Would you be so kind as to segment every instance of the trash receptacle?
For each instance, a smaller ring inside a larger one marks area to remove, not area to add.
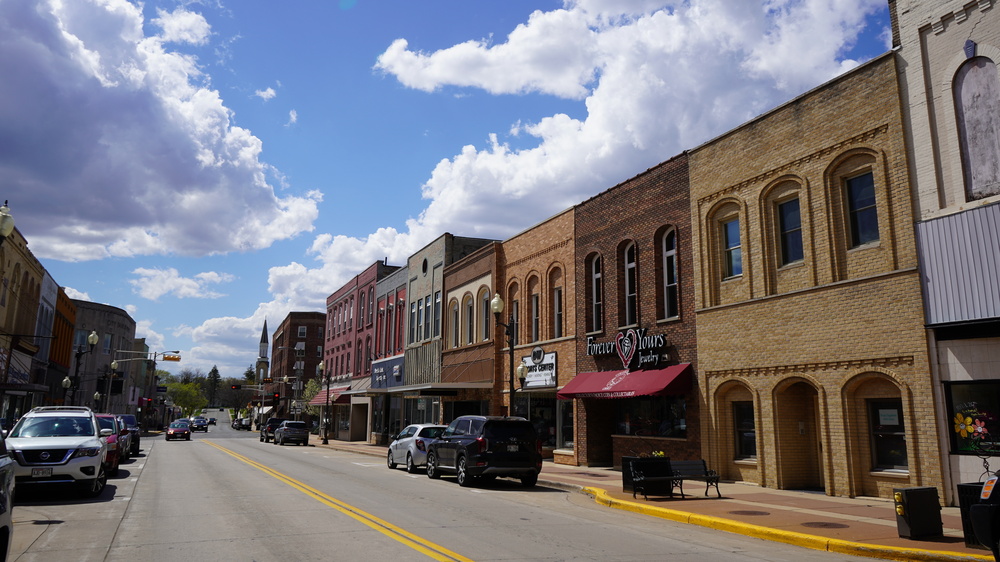
[[[989,550],[989,548],[981,544],[977,538],[973,527],[970,515],[971,506],[979,502],[979,498],[983,485],[982,481],[972,483],[961,483],[957,484],[958,497],[964,538],[966,547],[984,549]]]
[[[909,488],[894,488],[893,493],[899,537],[906,538],[916,538],[943,535],[943,528],[940,505],[937,488],[933,487],[913,487]]]

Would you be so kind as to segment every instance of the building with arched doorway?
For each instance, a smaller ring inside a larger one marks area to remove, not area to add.
[[[921,307],[910,188],[894,55],[891,51],[693,150],[689,159],[696,273],[699,385],[702,389],[702,453],[724,478],[784,489],[817,489],[830,495],[890,497],[894,487],[941,485],[941,468],[935,421],[936,415]]]

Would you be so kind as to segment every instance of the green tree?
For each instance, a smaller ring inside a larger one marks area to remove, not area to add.
[[[246,383],[255,383],[255,371],[252,365],[245,370],[244,375],[244,379]]]
[[[316,406],[308,405],[309,402],[323,390],[322,384],[316,379],[309,379],[306,383],[301,396],[302,400],[306,403],[305,412],[311,416],[316,416],[320,415],[323,406]]]
[[[212,405],[218,404],[217,399],[221,378],[217,366],[213,365],[213,366],[206,378],[205,385],[205,394],[209,404]]]
[[[194,382],[185,383],[181,382],[167,384],[167,397],[172,401],[175,406],[180,408],[184,417],[190,417],[195,413],[200,411],[207,405],[208,401],[205,397],[199,384]]]

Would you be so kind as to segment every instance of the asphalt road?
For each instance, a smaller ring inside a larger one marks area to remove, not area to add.
[[[389,469],[378,458],[316,447],[278,446],[259,442],[256,432],[231,430],[223,412],[217,412],[220,421],[207,434],[197,433],[190,442],[143,438],[143,454],[126,464],[98,500],[86,501],[60,491],[19,494],[14,511],[14,548],[9,560],[50,562],[91,560],[126,561],[214,561],[365,560],[373,558],[397,560],[619,560],[724,561],[755,560],[809,562],[850,559],[845,556],[803,549],[665,521],[599,506],[582,494],[538,486],[524,490],[517,481],[502,479],[481,488],[461,488],[449,476],[438,480]]]

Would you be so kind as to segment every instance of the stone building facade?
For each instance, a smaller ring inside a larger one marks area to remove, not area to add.
[[[783,489],[820,489],[829,495],[889,497],[896,486],[941,486],[941,469],[936,440],[938,411],[934,404],[923,319],[913,226],[912,204],[894,55],[889,52],[689,152],[697,293],[699,382],[704,400],[701,432],[703,455],[723,477]]]

